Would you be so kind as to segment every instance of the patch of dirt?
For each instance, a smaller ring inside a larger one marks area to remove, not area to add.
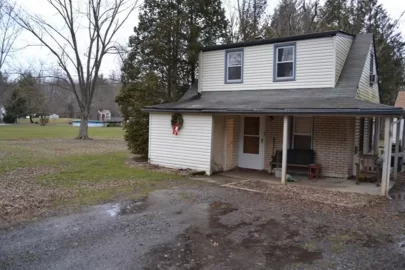
[[[150,261],[145,269],[233,269],[237,265],[239,269],[279,269],[292,264],[310,264],[314,261],[322,258],[322,253],[318,250],[309,250],[294,242],[294,238],[299,235],[298,231],[292,229],[276,220],[272,219],[263,222],[263,220],[251,223],[242,222],[233,225],[229,225],[221,221],[223,217],[239,210],[228,203],[216,201],[210,204],[209,213],[209,225],[207,229],[193,226],[177,237],[175,242],[160,246],[151,251],[149,255]]]
[[[320,190],[306,187],[289,185],[285,186],[277,184],[269,183],[263,181],[249,180],[229,184],[226,186],[237,188],[253,190],[261,193],[282,196],[286,198],[302,199],[316,202],[324,204],[328,204],[347,207],[362,207],[375,205],[388,200],[385,198],[365,194],[349,193],[336,191]]]
[[[54,173],[58,171],[58,169],[45,167],[36,167],[34,168],[20,168],[14,171],[1,176],[0,179],[0,220],[7,222],[11,222],[19,218],[24,215],[44,212],[45,208],[49,207],[54,200],[62,198],[68,198],[74,195],[74,191],[58,188],[58,189],[47,187],[45,187],[34,180],[38,176],[50,173]]]
[[[157,165],[150,164],[147,160],[138,156],[131,156],[133,157],[129,157],[126,161],[126,165],[132,168],[137,168],[142,169],[159,172],[168,173],[174,174],[186,177],[194,175],[199,173],[199,172],[189,169],[174,169],[161,166]]]

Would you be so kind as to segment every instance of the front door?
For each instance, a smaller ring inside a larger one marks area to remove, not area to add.
[[[264,117],[256,116],[248,116],[244,117],[241,117],[241,131],[239,153],[239,167],[252,169],[263,170],[264,168]]]

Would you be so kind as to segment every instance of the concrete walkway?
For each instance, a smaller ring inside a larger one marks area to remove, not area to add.
[[[328,190],[332,191],[349,192],[374,195],[380,195],[381,191],[380,187],[377,187],[375,183],[366,183],[362,182],[357,185],[354,180],[349,180],[337,178],[323,178],[315,180],[309,180],[307,176],[297,175],[292,175],[298,182],[288,182],[288,185],[295,185]],[[210,177],[203,177],[203,180],[210,182],[214,182],[222,185],[245,180],[254,180],[263,181],[280,184],[281,180],[273,175],[271,175],[264,171],[238,170],[234,170],[216,174]],[[390,190],[393,186],[394,182],[390,181]]]

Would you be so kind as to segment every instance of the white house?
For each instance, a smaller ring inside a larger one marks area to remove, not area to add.
[[[6,111],[4,107],[0,105],[0,123],[4,122],[3,121],[3,118],[6,113]]]
[[[323,176],[345,178],[356,174],[355,166],[363,154],[376,154],[378,138],[372,130],[378,130],[380,121],[383,117],[386,131],[385,160],[383,168],[381,194],[388,193],[390,162],[388,158],[390,154],[392,118],[402,116],[404,109],[380,104],[375,48],[372,34],[353,35],[340,31],[327,32],[206,47],[201,49],[199,65],[199,79],[178,102],[148,106],[143,110],[150,113],[149,138],[149,159],[150,163],[175,168],[188,168],[204,171],[209,175],[215,172],[231,170],[237,167],[250,169],[271,171],[279,165],[282,169],[282,184],[286,179],[286,172],[296,167],[305,169],[311,164],[319,164]]]

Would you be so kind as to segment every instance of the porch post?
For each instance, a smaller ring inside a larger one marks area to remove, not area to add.
[[[391,144],[391,118],[386,116],[385,120],[385,124],[384,143],[384,157],[382,174],[381,185],[381,195],[385,197],[388,193],[389,180],[390,176],[391,158],[391,150],[390,152]]]
[[[394,172],[393,177],[394,181],[396,181],[398,176],[398,159],[399,147],[400,141],[399,143],[400,133],[400,129],[401,125],[400,125],[402,118],[403,117],[398,117],[397,120],[398,118],[396,125],[396,138],[395,149],[394,166]]]
[[[283,128],[283,138],[282,157],[282,173],[281,182],[284,186],[286,184],[286,180],[287,164],[287,152],[288,134],[288,116],[286,115],[284,115]]]
[[[402,126],[402,133],[403,131],[402,136],[402,152],[405,152],[405,121],[404,117],[402,117],[400,126]]]
[[[374,140],[374,155],[378,155],[379,146],[379,142],[380,136],[379,137],[380,132],[381,120],[380,122],[381,118],[379,117],[375,117],[375,121]]]

